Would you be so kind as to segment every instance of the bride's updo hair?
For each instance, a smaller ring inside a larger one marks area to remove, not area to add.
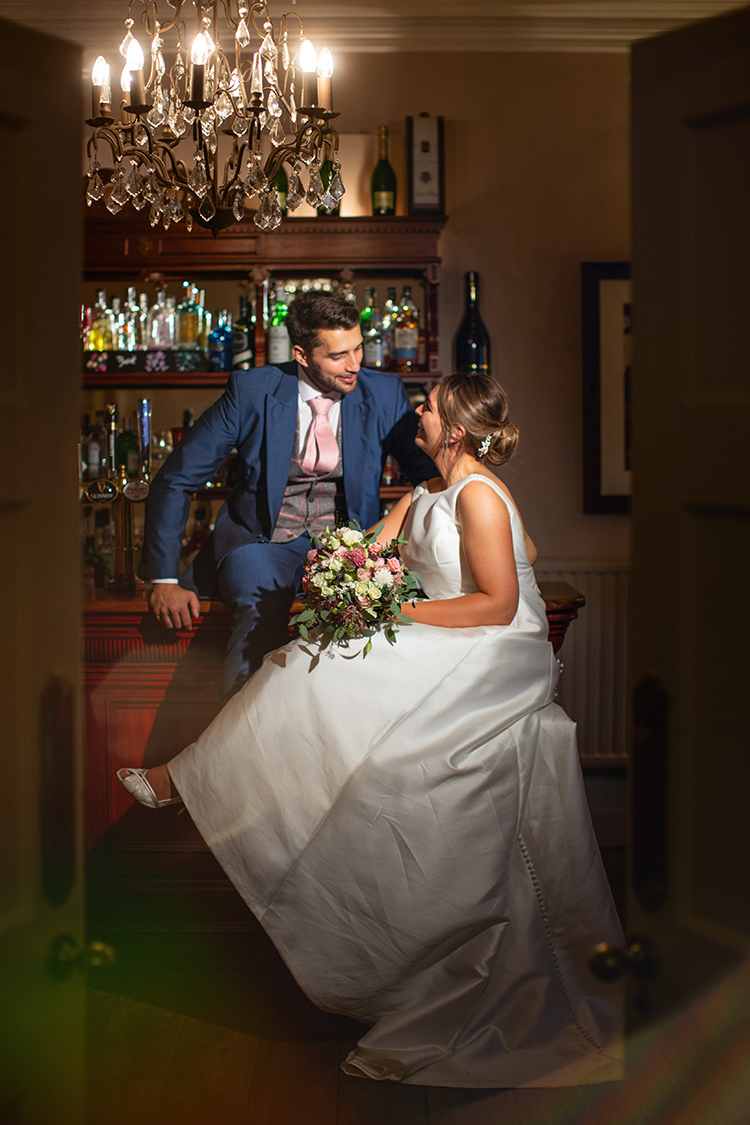
[[[489,375],[462,368],[442,380],[438,387],[437,406],[447,445],[448,435],[458,424],[464,428],[465,434],[456,454],[466,453],[479,458],[482,463],[492,466],[501,466],[513,456],[519,440],[519,431],[509,418],[508,398],[503,388]]]

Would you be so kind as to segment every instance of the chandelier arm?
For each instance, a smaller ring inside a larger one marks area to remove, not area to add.
[[[169,22],[164,24],[160,24],[159,28],[160,32],[167,32],[177,25],[180,18],[180,13],[183,6],[184,0],[167,0],[168,6],[172,8],[175,14]],[[154,2],[154,18],[157,23],[158,21],[157,6]]]

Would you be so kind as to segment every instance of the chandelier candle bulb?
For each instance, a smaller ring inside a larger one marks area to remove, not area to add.
[[[301,46],[299,54],[299,63],[303,73],[303,107],[310,108],[316,106],[318,89],[317,74],[317,57],[314,47],[309,39],[305,39]]]
[[[109,68],[103,56],[99,56],[96,60],[92,69],[92,117],[96,119],[102,116],[102,104],[111,102]]]
[[[317,85],[317,103],[319,107],[327,111],[333,111],[332,90],[333,59],[328,48],[324,47],[320,52],[317,69],[318,74]]]
[[[128,46],[126,61],[126,68],[130,73],[130,106],[133,111],[141,112],[147,108],[143,71],[144,59],[143,51],[137,39],[133,38]]]
[[[262,64],[260,54],[256,52],[253,56],[253,61],[251,85],[251,94],[258,94],[262,95],[263,83],[263,77]]]
[[[209,53],[209,48],[204,34],[199,31],[193,42],[191,52],[191,103],[195,107],[205,105],[205,68]]]

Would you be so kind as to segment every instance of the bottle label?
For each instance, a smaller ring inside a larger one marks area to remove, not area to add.
[[[395,359],[416,361],[417,356],[418,330],[415,328],[402,328],[396,327],[394,333]]]
[[[391,212],[395,210],[395,193],[391,191],[374,191],[372,197],[373,208],[376,213]]]
[[[252,367],[253,363],[253,358],[252,339],[249,330],[241,327],[235,326],[232,335],[232,369],[248,369]]]
[[[288,331],[285,325],[272,326],[269,328],[268,341],[268,352],[267,361],[272,364],[276,364],[290,361],[291,357],[291,345]]]
[[[385,347],[383,338],[380,336],[375,338],[365,339],[363,351],[363,358],[365,366],[375,368],[383,368],[385,361]]]

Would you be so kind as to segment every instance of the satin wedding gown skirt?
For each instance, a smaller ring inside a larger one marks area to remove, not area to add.
[[[379,633],[365,659],[362,641],[342,647],[295,641],[274,652],[199,738],[169,764],[170,773],[195,823],[245,901],[269,934],[302,988],[317,1005],[372,1025],[343,1065],[350,1074],[415,1084],[472,1087],[557,1086],[610,1080],[621,1076],[621,1024],[619,987],[598,984],[588,970],[587,958],[597,942],[622,940],[585,803],[573,724],[553,701],[559,668],[547,639],[545,610],[525,551],[520,518],[503,491],[478,475],[435,494],[418,487],[406,524],[405,560],[433,599],[473,591],[471,576],[462,559],[455,501],[467,480],[481,479],[500,494],[509,507],[520,589],[517,615],[509,626],[450,629],[417,624],[401,628],[392,648]]]

